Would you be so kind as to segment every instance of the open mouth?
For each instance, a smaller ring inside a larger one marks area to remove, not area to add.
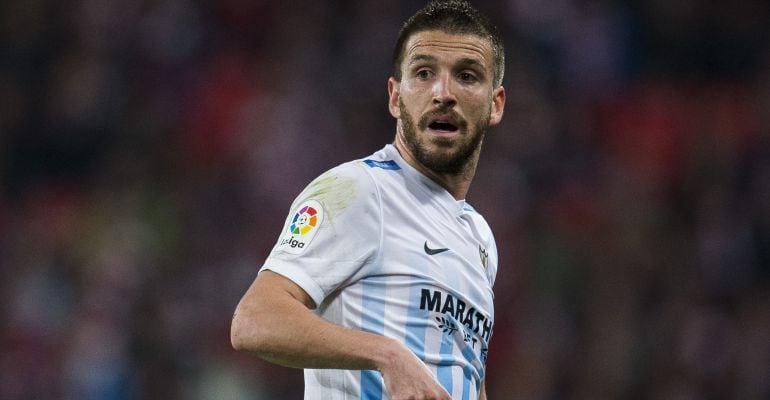
[[[428,128],[435,131],[450,132],[455,132],[460,128],[456,124],[450,121],[437,120],[432,122],[428,126]]]

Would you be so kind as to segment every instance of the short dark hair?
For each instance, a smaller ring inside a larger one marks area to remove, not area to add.
[[[502,40],[496,27],[490,20],[471,5],[467,0],[433,0],[406,21],[399,32],[393,56],[393,75],[396,80],[400,81],[402,77],[401,70],[404,54],[404,47],[410,36],[416,33],[428,30],[438,30],[453,34],[473,34],[489,40],[492,48],[494,67],[494,87],[501,86],[504,73],[505,56]]]

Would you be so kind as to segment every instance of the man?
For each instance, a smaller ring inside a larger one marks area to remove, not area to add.
[[[484,381],[486,356],[493,325],[493,285],[497,267],[497,252],[492,232],[483,218],[464,200],[475,173],[486,129],[501,120],[506,93],[501,85],[504,59],[501,41],[494,27],[465,1],[432,2],[408,20],[399,34],[394,55],[394,76],[388,80],[389,109],[396,121],[395,142],[366,158],[343,164],[318,177],[297,197],[275,247],[238,306],[232,324],[231,338],[234,347],[281,365],[305,369],[305,399],[485,399]]]

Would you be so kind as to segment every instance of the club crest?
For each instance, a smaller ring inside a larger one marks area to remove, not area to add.
[[[488,253],[485,247],[483,247],[480,243],[479,246],[479,254],[482,266],[486,271],[488,264]]]

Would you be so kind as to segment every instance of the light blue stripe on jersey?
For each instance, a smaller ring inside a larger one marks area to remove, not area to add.
[[[361,325],[363,330],[369,332],[381,335],[384,333],[384,311],[385,305],[383,300],[385,295],[385,285],[381,283],[365,279],[362,283],[362,308],[363,312]],[[361,370],[361,385],[360,400],[381,400],[383,397],[383,381],[379,372],[372,370]]]
[[[462,399],[465,400],[469,400],[470,388],[470,382],[471,376],[468,372],[468,370],[464,368],[464,377],[463,384]]]
[[[415,354],[421,360],[425,360],[425,345],[427,326],[425,322],[426,312],[416,307],[412,307],[409,309],[405,340],[406,344]],[[442,340],[440,350],[441,359],[437,371],[437,378],[439,382],[447,391],[451,393],[453,381],[452,372],[453,358],[452,354],[453,348],[453,341],[450,335],[442,335]],[[420,303],[422,285],[415,284],[412,287],[410,295],[411,299],[411,304],[415,305]]]
[[[406,324],[405,339],[405,343],[421,361],[425,359],[425,348],[426,330],[427,326],[425,320],[428,314],[426,311],[419,309],[416,305],[420,303],[421,295],[421,285],[415,284],[411,287],[410,299],[411,308],[409,307]]]
[[[473,360],[478,360],[477,356],[473,350],[470,346],[466,346],[462,351],[463,356],[468,360],[469,364],[463,368],[464,379],[463,386],[462,399],[469,399],[470,386],[471,380],[475,378],[473,378]],[[480,390],[480,382],[476,385],[477,397]],[[483,369],[481,373],[483,376]]]
[[[360,400],[381,400],[383,391],[381,378],[378,372],[371,370],[361,370],[361,387]]]
[[[439,365],[437,369],[437,377],[440,384],[450,393],[452,393],[453,387],[453,379],[452,372],[454,356],[453,356],[454,340],[452,336],[444,334],[442,336],[442,340],[440,348],[440,358]]]

